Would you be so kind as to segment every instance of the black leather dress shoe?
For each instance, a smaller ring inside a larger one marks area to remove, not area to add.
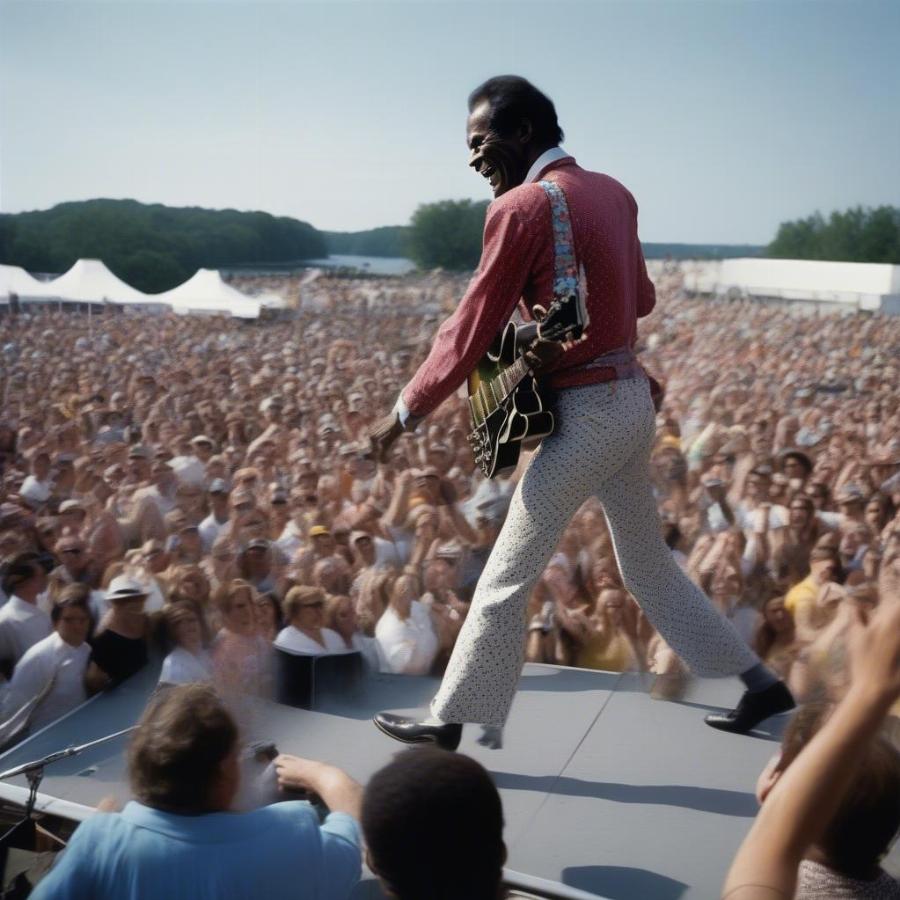
[[[432,743],[448,751],[455,751],[460,743],[462,732],[462,724],[433,724],[420,722],[412,718],[388,713],[380,713],[374,716],[373,721],[377,728],[390,737],[401,742],[410,744],[425,743]]]
[[[769,717],[792,709],[796,705],[793,696],[781,680],[765,689],[757,692],[745,692],[736,708],[727,714],[713,714],[705,716],[705,722],[713,728],[734,733],[745,734]]]

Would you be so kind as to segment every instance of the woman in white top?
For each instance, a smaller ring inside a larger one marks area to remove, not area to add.
[[[334,631],[324,626],[326,601],[324,592],[319,588],[301,585],[290,588],[283,603],[285,617],[289,625],[280,631],[275,641],[275,647],[295,653],[309,655],[320,655],[346,653],[348,649],[342,637]]]
[[[385,671],[401,674],[419,675],[428,673],[438,652],[438,639],[429,610],[416,599],[418,592],[417,579],[409,574],[397,579],[391,591],[390,604],[376,625],[375,637],[386,663]]]
[[[165,606],[163,613],[166,630],[175,647],[164,660],[159,680],[160,684],[178,684],[198,682],[204,683],[212,681],[212,658],[205,646],[203,625],[199,614],[191,603],[183,601]]]
[[[28,649],[17,664],[11,681],[3,699],[2,714],[4,736],[7,740],[14,732],[34,732],[75,708],[87,699],[84,678],[91,652],[87,639],[91,624],[88,602],[89,588],[79,583],[65,587],[51,610],[54,631]]]
[[[331,595],[326,598],[325,619],[326,625],[340,636],[343,642],[345,651],[350,652],[356,651],[361,653],[369,670],[377,672],[381,670],[383,664],[376,639],[363,634],[359,627],[359,619],[351,597],[344,595]]]

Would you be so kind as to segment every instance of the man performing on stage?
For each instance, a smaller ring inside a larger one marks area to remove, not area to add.
[[[663,539],[647,466],[655,436],[655,416],[647,377],[633,355],[637,318],[648,315],[655,304],[655,289],[648,277],[637,233],[637,206],[631,194],[611,177],[581,169],[559,145],[563,137],[552,102],[524,78],[505,76],[488,80],[470,95],[467,135],[471,168],[489,180],[495,199],[487,211],[481,262],[457,310],[438,330],[431,353],[402,392],[393,412],[372,431],[373,450],[380,459],[404,429],[410,430],[461,385],[522,301],[523,314],[530,318],[536,305],[547,309],[554,295],[555,264],[570,222],[576,260],[583,271],[581,292],[590,321],[583,340],[555,355],[541,373],[557,393],[555,431],[543,441],[517,485],[505,523],[485,567],[429,717],[419,720],[382,713],[374,721],[385,734],[408,743],[431,741],[451,750],[458,746],[463,723],[481,723],[496,747],[524,664],[527,598],[572,516],[589,496],[597,495],[603,504],[623,580],[655,628],[695,674],[705,676],[739,675],[747,688],[737,708],[727,715],[707,715],[708,725],[732,732],[747,732],[761,721],[794,705],[790,692],[758,658],[677,565]],[[552,356],[543,345],[537,352],[543,361]]]

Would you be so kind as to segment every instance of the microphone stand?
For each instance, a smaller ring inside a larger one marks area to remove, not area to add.
[[[0,860],[4,860],[8,847],[13,839],[28,823],[31,827],[27,829],[29,835],[33,837],[33,825],[32,816],[40,784],[43,778],[45,767],[59,760],[78,755],[91,748],[125,735],[134,730],[138,726],[134,726],[76,746],[71,746],[62,750],[55,751],[42,758],[25,763],[0,773],[0,780],[5,780],[24,774],[28,780],[29,792],[22,819],[10,827],[0,838]]]

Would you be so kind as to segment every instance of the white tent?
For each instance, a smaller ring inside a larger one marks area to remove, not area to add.
[[[52,297],[67,301],[99,303],[107,302],[118,305],[164,308],[168,305],[158,295],[146,294],[132,287],[120,279],[109,270],[102,261],[95,259],[80,259],[65,273],[45,286]]]
[[[900,267],[887,264],[758,258],[738,258],[719,261],[682,263],[685,289],[696,293],[720,296],[743,296],[773,299],[783,301],[807,301],[838,308],[888,312],[900,312]]]
[[[6,301],[10,294],[15,294],[22,300],[46,299],[55,296],[51,287],[52,282],[42,282],[32,276],[20,266],[0,265],[0,301]]]
[[[161,301],[170,305],[177,314],[227,315],[238,318],[255,319],[259,317],[262,304],[259,299],[249,297],[224,282],[218,270],[199,269],[189,280],[171,290],[155,296]]]

